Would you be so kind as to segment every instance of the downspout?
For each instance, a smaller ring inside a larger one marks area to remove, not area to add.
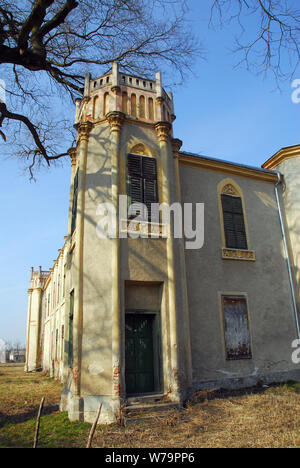
[[[300,340],[300,330],[298,314],[294,285],[291,265],[286,236],[282,213],[278,191],[278,187],[282,182],[281,172],[276,171],[278,178],[278,180],[275,186],[275,194],[277,202],[280,221],[281,228],[283,239],[286,256],[288,269],[289,278],[292,295],[292,299],[297,331]]]

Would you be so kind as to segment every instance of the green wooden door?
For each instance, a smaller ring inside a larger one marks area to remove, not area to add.
[[[141,394],[155,391],[154,390],[154,367],[153,344],[153,332],[154,316],[146,314],[126,314],[125,333],[125,353],[126,369],[125,373],[126,383],[126,394]]]

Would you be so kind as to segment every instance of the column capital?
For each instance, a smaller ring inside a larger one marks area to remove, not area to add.
[[[77,130],[81,139],[87,139],[90,132],[93,126],[93,124],[92,123],[87,121],[88,122],[78,123],[80,124],[75,124],[75,127]]]
[[[72,147],[67,150],[69,151],[67,151],[71,159],[71,163],[72,167],[76,165],[76,158],[77,160],[76,153],[76,148]]]
[[[156,133],[157,131],[158,140],[161,142],[167,142],[169,138],[170,131],[172,127],[172,125],[168,122],[157,122],[155,125]]]
[[[111,132],[120,132],[123,122],[125,118],[125,114],[122,112],[116,111],[114,111],[107,114],[106,117],[109,123]]]
[[[179,139],[172,139],[171,144],[172,142],[172,146],[173,154],[174,158],[178,158],[179,157],[179,153],[180,149],[182,146],[183,142]]]

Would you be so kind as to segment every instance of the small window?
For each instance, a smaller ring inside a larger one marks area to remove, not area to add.
[[[247,239],[242,201],[240,197],[223,194],[221,196],[223,215],[225,237],[226,243],[226,247],[229,248],[247,250],[248,246]]]
[[[225,337],[226,355],[226,360],[234,360],[251,359],[252,357],[250,338],[248,315],[246,296],[232,296],[222,295],[222,301],[224,332]]]
[[[106,83],[109,83],[109,75],[106,79]]]
[[[136,79],[136,85],[139,86],[139,81],[140,80]]]

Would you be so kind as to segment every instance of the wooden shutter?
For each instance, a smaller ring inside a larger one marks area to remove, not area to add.
[[[142,166],[142,160],[141,156],[129,154],[127,162],[128,166],[128,189],[129,205],[132,205],[133,211],[134,209],[134,214],[129,215],[130,218],[143,214],[143,206],[142,208],[143,200],[143,189]]]
[[[128,156],[128,188],[129,204],[133,205],[136,215],[142,214],[144,219],[146,219],[146,213],[144,213],[142,205],[146,206],[148,215],[147,220],[151,220],[151,218],[155,218],[155,221],[159,221],[156,213],[152,213],[151,204],[158,202],[157,175],[157,171],[156,160],[153,158],[130,154]]]
[[[247,250],[248,246],[247,241],[242,202],[241,198],[222,194],[221,196],[223,212],[224,227],[226,243],[226,248],[233,248]]]
[[[152,208],[151,204],[159,202],[158,201],[157,174],[157,170],[156,159],[144,157],[142,161],[143,176],[143,180],[144,188],[143,186],[144,203],[147,208],[148,220],[150,221],[152,220],[158,222],[158,212],[154,212]]]

